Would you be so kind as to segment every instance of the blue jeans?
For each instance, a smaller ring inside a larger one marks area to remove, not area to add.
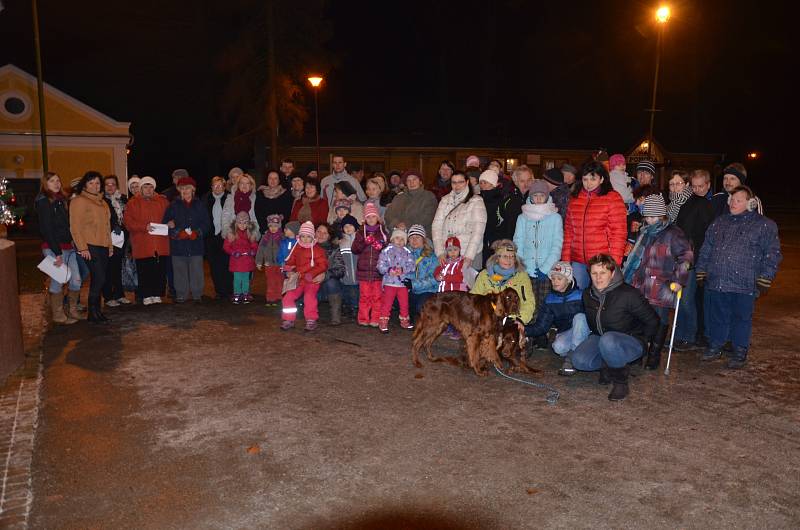
[[[578,288],[582,290],[587,288],[590,284],[590,278],[587,266],[584,264],[577,262],[571,262],[573,270],[573,276],[578,287]]]
[[[70,269],[70,278],[68,284],[69,291],[80,291],[82,283],[82,276],[80,270],[78,259],[79,255],[75,251],[71,250],[61,250],[62,262]],[[62,292],[62,285],[57,283],[51,278],[48,277],[48,292],[57,294]],[[44,256],[56,257],[54,253],[51,249],[47,248],[42,250]]]
[[[552,348],[555,353],[561,356],[565,356],[582,344],[591,333],[584,313],[578,313],[573,318],[571,328],[567,330],[557,334],[552,344]]]
[[[327,278],[322,284],[319,294],[318,299],[326,299],[330,295],[342,294],[342,288],[340,280],[335,278]]]
[[[342,296],[342,300],[343,306],[349,307],[356,311],[357,311],[359,304],[359,284],[354,285],[340,284],[341,288]]]
[[[611,331],[601,335],[591,334],[586,340],[575,349],[571,356],[573,366],[577,369],[583,371],[595,371],[601,368],[603,360],[609,368],[621,368],[644,355],[643,346],[637,339],[624,333]]]
[[[675,334],[677,340],[681,340],[692,343],[696,342],[697,328],[697,313],[696,292],[697,287],[695,270],[693,268],[689,273],[687,284],[683,289],[679,309]]]
[[[735,348],[747,350],[749,346],[752,329],[752,319],[755,298],[753,294],[730,293],[706,289],[709,302],[706,306],[707,320],[709,326],[706,331],[710,336],[710,345],[712,349],[720,349],[729,339]]]

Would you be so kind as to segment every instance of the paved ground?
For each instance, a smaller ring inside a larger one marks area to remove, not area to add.
[[[699,365],[699,351],[676,356],[671,377],[634,370],[631,398],[620,404],[609,403],[594,374],[582,374],[568,380],[554,376],[558,360],[540,351],[531,363],[542,372],[534,375],[563,391],[558,405],[547,405],[542,392],[495,376],[481,379],[466,371],[439,365],[412,368],[409,351],[410,333],[395,327],[388,337],[350,324],[313,333],[278,332],[278,310],[255,305],[239,307],[218,303],[109,310],[115,322],[102,333],[84,323],[52,330],[45,338],[42,405],[33,461],[32,528],[526,528],[534,527],[793,528],[800,526],[800,401],[800,363],[795,352],[800,316],[797,309],[800,230],[782,231],[786,259],[772,292],[758,304],[752,360],[745,370],[730,373],[719,364]],[[443,338],[437,345],[445,352],[454,346]]]

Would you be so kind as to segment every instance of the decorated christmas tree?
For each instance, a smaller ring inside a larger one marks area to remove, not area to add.
[[[17,224],[22,227],[22,222],[21,217],[24,212],[24,207],[17,205],[17,199],[5,178],[0,178],[0,224],[7,226]]]

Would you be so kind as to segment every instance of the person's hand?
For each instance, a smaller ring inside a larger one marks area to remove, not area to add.
[[[113,247],[114,246],[110,247],[109,252],[109,258],[113,256],[114,251]]]
[[[192,232],[192,231],[191,227],[188,227],[184,229],[187,234],[191,236]]]
[[[414,287],[413,286],[411,279],[407,279],[409,278],[405,279],[402,282],[405,287],[410,290]]]
[[[444,266],[446,262],[446,258],[443,254],[442,256],[439,256],[439,261],[440,265]]]
[[[697,285],[702,287],[707,276],[707,272],[703,271],[697,271],[696,274],[696,279]]]
[[[91,259],[91,255],[89,251],[87,250],[82,250],[78,252],[85,260],[90,261]]]
[[[63,257],[62,255],[58,255],[55,259],[54,264],[56,267],[60,267],[63,263]]]
[[[176,225],[175,224],[174,220],[169,220],[167,224],[170,229],[174,229]]]
[[[471,266],[472,260],[473,262],[472,258],[466,257],[464,257],[463,262],[463,267],[467,267]]]
[[[766,295],[771,285],[772,280],[763,277],[759,277],[756,281],[756,286],[760,297]]]
[[[317,284],[322,282],[325,278],[325,273],[323,272],[313,277],[312,282]]]

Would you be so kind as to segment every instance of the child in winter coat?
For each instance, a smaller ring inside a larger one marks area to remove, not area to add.
[[[644,222],[636,242],[626,261],[623,271],[624,281],[639,289],[659,316],[660,322],[658,330],[648,352],[645,368],[651,370],[658,369],[660,362],[660,354],[665,342],[669,321],[669,311],[675,306],[676,293],[687,284],[689,271],[694,260],[691,244],[685,234],[679,227],[669,224],[665,202],[662,194],[654,194],[646,197],[641,207],[641,212]]]
[[[412,318],[416,319],[427,299],[438,291],[439,282],[434,275],[436,269],[439,265],[439,261],[427,236],[425,229],[422,225],[413,224],[408,231],[408,245],[416,265],[414,275],[410,280],[411,288],[410,306]]]
[[[290,252],[282,268],[290,282],[296,282],[296,287],[284,293],[282,304],[282,317],[281,330],[286,331],[294,327],[297,311],[295,301],[302,295],[304,304],[305,331],[313,331],[317,329],[318,311],[317,295],[321,282],[328,267],[326,252],[316,244],[314,224],[310,221],[306,221],[300,226],[297,243]]]
[[[273,307],[277,306],[281,299],[281,293],[283,281],[283,276],[281,270],[281,264],[278,260],[278,256],[281,246],[282,235],[280,229],[283,216],[279,214],[267,215],[267,230],[263,235],[259,244],[256,256],[256,267],[260,270],[265,269],[266,291],[266,306]]]
[[[551,347],[555,353],[564,358],[559,374],[565,376],[574,375],[575,371],[569,354],[589,336],[590,332],[584,311],[582,297],[582,291],[578,289],[573,277],[572,267],[569,262],[560,261],[554,264],[548,275],[552,284],[552,290],[548,293],[539,309],[535,322],[529,324],[525,327],[526,335],[533,338],[545,336],[551,328],[555,327],[557,333]]]
[[[404,230],[395,228],[392,233],[389,245],[381,251],[378,262],[378,270],[383,276],[382,284],[383,288],[383,293],[379,328],[382,333],[389,333],[388,324],[395,297],[398,301],[400,310],[399,318],[402,329],[413,329],[410,321],[408,289],[406,283],[410,284],[415,268],[414,260],[409,249],[405,248],[407,241],[407,235]]]
[[[461,255],[461,245],[459,239],[454,236],[450,236],[445,243],[447,258],[445,263],[438,266],[434,272],[434,277],[439,283],[438,292],[455,291],[468,291],[469,289],[465,281],[463,273],[464,259]]]
[[[609,159],[609,166],[610,170],[609,175],[612,188],[620,194],[626,207],[630,209],[631,204],[635,202],[632,194],[631,179],[626,171],[626,162],[625,157],[621,154],[614,154]]]
[[[277,264],[282,266],[287,258],[292,249],[297,244],[297,236],[301,225],[297,220],[286,223],[283,232],[284,237],[281,240],[277,258]]]
[[[357,221],[351,216],[345,216],[342,221],[341,229],[342,231],[339,241],[339,250],[345,265],[345,274],[340,280],[342,288],[342,312],[344,316],[353,317],[357,314],[359,297],[359,283],[357,277],[357,258],[353,253],[351,248],[359,227]]]
[[[378,327],[381,309],[382,291],[381,275],[377,269],[380,252],[386,244],[388,239],[383,226],[380,222],[377,207],[371,203],[366,203],[365,208],[365,223],[357,233],[351,247],[352,252],[358,256],[357,265],[357,276],[359,283],[359,308],[357,321],[360,326],[367,326]]]
[[[345,265],[343,257],[340,252],[338,247],[333,244],[331,240],[331,228],[327,223],[323,223],[316,227],[316,238],[317,244],[321,249],[325,251],[328,262],[328,267],[321,285],[320,294],[322,298],[326,298],[330,309],[330,325],[341,325],[342,290],[341,285],[341,280],[345,273]]]
[[[236,216],[235,220],[227,232],[223,247],[224,251],[230,255],[229,269],[233,274],[233,291],[232,300],[233,304],[249,303],[253,300],[250,290],[250,284],[251,274],[256,265],[255,258],[258,245],[259,231],[257,225],[251,220],[250,215],[247,211],[240,211]]]

